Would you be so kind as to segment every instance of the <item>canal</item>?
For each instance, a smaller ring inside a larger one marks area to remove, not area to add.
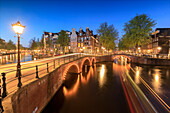
[[[102,63],[98,63],[92,68],[91,66],[90,69],[89,68],[87,72],[88,73],[84,72],[76,77],[75,76],[77,75],[70,74],[70,80],[67,80],[64,84],[55,95],[46,107],[42,112],[43,113],[109,113],[113,112],[118,113],[126,113],[130,112],[130,111],[121,83],[118,73],[113,71],[113,62],[104,62]]]
[[[0,65],[9,64],[16,63],[18,59],[18,55],[16,54],[9,54],[11,55],[6,55],[0,56]],[[21,58],[21,62],[23,62],[37,60],[38,58],[33,55],[32,55],[28,53],[21,53],[20,58]]]
[[[134,81],[143,92],[158,112],[169,112],[170,98],[170,66],[153,66],[141,65],[129,64],[125,66],[125,64],[117,61],[114,62],[107,62],[97,63],[94,67],[90,67],[87,72],[83,72],[82,74],[78,75],[70,74],[69,79],[65,81],[63,85],[48,104],[42,112],[43,113],[97,113],[95,112],[102,113],[108,113],[112,112],[121,113],[126,113],[130,112],[129,106],[121,83],[120,76],[123,73],[128,70],[128,72]]]
[[[132,64],[131,67],[130,74],[135,83],[137,84],[147,97],[158,111],[159,112],[166,111],[164,112],[169,111],[170,113],[170,107],[169,109],[170,101],[170,66],[158,66],[140,65],[136,65]],[[137,73],[134,73],[135,72]]]

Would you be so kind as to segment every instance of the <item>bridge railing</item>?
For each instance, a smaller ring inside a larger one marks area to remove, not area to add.
[[[16,77],[17,70],[16,69],[1,73],[0,77],[2,77],[2,84],[1,82],[1,78],[0,81],[0,112],[3,112],[2,101],[7,95],[9,95],[15,91],[19,88],[23,87],[22,86],[27,84],[32,81],[40,78],[50,72],[54,70],[63,64],[73,61],[85,56],[84,54],[78,53],[76,54],[70,55],[60,56],[44,63],[36,64],[32,66],[28,66],[23,68],[21,68],[21,76]]]

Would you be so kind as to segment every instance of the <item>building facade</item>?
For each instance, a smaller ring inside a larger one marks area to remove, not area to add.
[[[152,38],[152,44],[153,54],[157,54],[165,56],[168,55],[169,57],[170,51],[170,28],[156,28],[155,32],[153,32],[151,36]]]
[[[78,52],[90,53],[91,54],[98,53],[100,49],[98,48],[100,48],[99,37],[97,35],[93,35],[93,31],[91,29],[90,31],[88,27],[87,26],[85,33],[80,27],[79,33],[78,31],[77,42],[77,46],[78,44],[77,48]]]
[[[80,27],[79,32],[78,31],[77,33],[75,28],[72,29],[72,32],[66,31],[66,32],[69,36],[69,46],[67,46],[63,49],[65,49],[65,53],[69,53],[72,52],[74,53],[79,52],[93,54],[99,53],[101,50],[101,45],[99,41],[99,36],[97,35],[93,35],[93,31],[91,29],[90,31],[88,27],[87,26],[86,31],[83,31]],[[63,50],[57,42],[58,37],[60,33],[61,32],[57,33],[44,32],[43,36],[44,42],[44,49],[46,50],[50,50],[56,52],[54,53],[58,52],[56,53],[61,54],[63,53],[62,49]],[[50,38],[52,42],[51,45],[47,44],[47,42]]]
[[[73,28],[72,31],[70,38],[70,51],[74,53],[77,52],[77,34],[79,33],[77,33],[75,28]]]

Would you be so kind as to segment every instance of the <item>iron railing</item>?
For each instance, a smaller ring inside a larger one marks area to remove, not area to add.
[[[84,57],[84,54],[78,53],[79,54],[74,54],[70,55],[60,56],[56,58],[51,60],[47,60],[47,62],[35,65],[22,68],[21,67],[21,71],[22,75],[17,77],[15,72],[17,71],[16,69],[1,73],[0,77],[2,77],[2,87],[1,84],[1,78],[0,81],[0,112],[1,112],[5,111],[3,110],[2,101],[5,97],[13,92],[18,88],[16,87],[21,88],[23,86],[23,82],[25,84],[30,81],[35,79],[35,80],[40,78],[50,72],[54,70],[63,64],[76,60],[82,57]],[[17,81],[18,78],[18,83]],[[2,88],[2,93],[1,91]]]

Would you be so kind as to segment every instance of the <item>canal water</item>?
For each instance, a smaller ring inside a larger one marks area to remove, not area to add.
[[[123,90],[120,78],[121,73],[126,70],[125,65],[121,63],[116,61],[117,62],[107,62],[97,63],[93,68],[91,67],[87,73],[83,72],[82,74],[73,76],[62,86],[42,112],[43,113],[109,113],[113,112],[118,113],[126,113],[130,112],[128,104]],[[139,87],[143,92],[159,113],[160,112],[165,112],[168,110],[164,108],[170,105],[170,66],[152,66],[142,65],[128,64],[128,71],[130,75],[134,81]],[[146,83],[150,88],[158,97],[156,97],[150,92],[146,86]],[[160,103],[163,101],[163,104]]]
[[[83,73],[79,75],[78,74],[76,79],[75,75],[67,75],[69,76],[74,76],[69,78],[71,79],[65,82],[68,82],[63,84],[63,85],[55,95],[46,107],[42,112],[43,113],[109,113],[113,112],[118,113],[129,113],[130,111],[121,83],[118,73],[113,71],[113,62],[105,62],[101,63],[97,63],[95,67],[90,67],[89,71]],[[70,86],[72,87],[67,87]]]
[[[164,110],[165,111],[169,111],[165,109],[168,107],[166,106],[170,106],[170,66],[158,66],[140,65],[133,65],[135,64],[131,65],[132,71],[131,69],[129,73],[134,81],[140,88],[151,102],[158,111],[161,112]],[[147,85],[149,85],[150,89],[149,91]],[[137,73],[134,73],[132,70],[133,70]],[[157,95],[157,97],[155,96],[154,95]],[[154,91],[154,94],[153,93]]]
[[[0,56],[0,65],[9,64],[16,63],[17,61],[18,55],[16,54],[9,54],[11,55],[6,55]],[[35,56],[27,53],[23,54],[23,52],[20,57],[21,58],[21,62],[32,61],[33,60],[37,60],[37,58],[33,57]]]

